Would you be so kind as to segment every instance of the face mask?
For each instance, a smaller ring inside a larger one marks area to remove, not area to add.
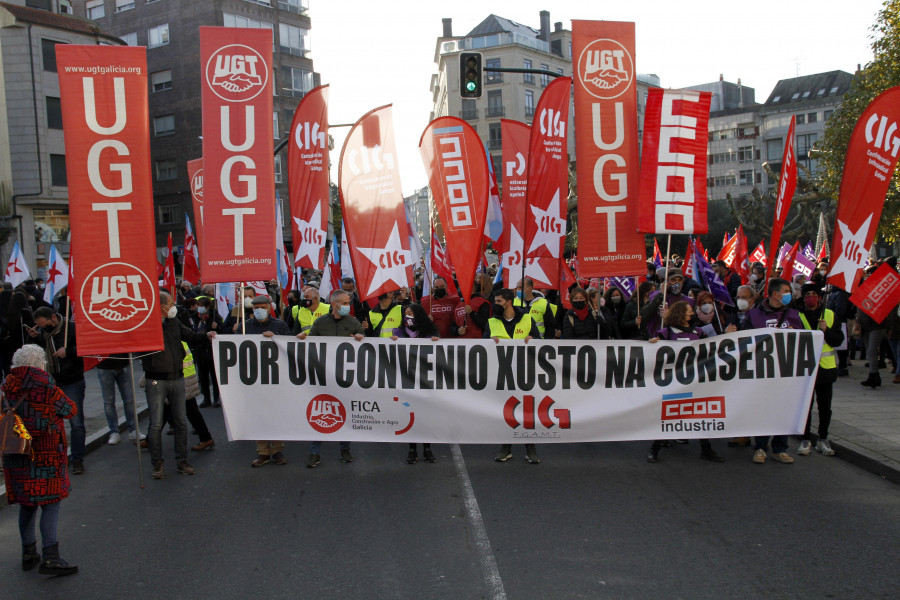
[[[785,293],[784,295],[783,293],[781,300],[782,304],[786,306],[790,305],[791,302],[793,298],[791,293]]]
[[[379,295],[378,298],[379,302],[383,301],[384,300],[388,298],[387,294],[381,294],[383,295]]]
[[[680,294],[682,288],[682,284],[678,283],[671,283],[673,284],[669,284],[669,289],[672,294],[676,295]]]
[[[494,304],[492,309],[494,317],[500,318],[504,315],[505,309],[505,307],[498,304]]]
[[[308,299],[304,298],[300,300],[299,305],[300,306],[304,308],[308,308],[312,306],[312,301]]]
[[[700,308],[701,311],[706,314],[709,314],[713,312],[714,308],[713,304],[712,304],[706,303],[708,304],[703,304]]]
[[[404,319],[404,323],[406,327],[411,328],[413,327],[414,323],[414,317],[410,316],[405,316]]]
[[[751,274],[750,276],[750,280],[751,282],[755,282],[758,280],[758,276],[755,274]]]
[[[516,295],[520,300],[523,299],[523,293],[522,291],[518,291],[517,290]]]
[[[264,321],[267,317],[268,313],[268,310],[264,308],[254,308],[253,311],[254,318],[260,321]]]
[[[586,302],[584,301],[572,301],[572,305],[575,310],[583,310],[586,306]]]
[[[207,308],[202,306],[197,308],[197,313],[200,315],[202,315],[206,313],[207,312]]]
[[[176,317],[177,315],[177,306],[173,306],[169,308],[169,309],[166,316],[167,318],[172,319]]]
[[[244,299],[243,304],[244,308],[252,308],[252,299],[248,297]]]
[[[738,299],[737,302],[737,306],[740,311],[747,311],[749,307],[749,301],[744,299]]]
[[[440,298],[438,299],[445,297],[447,294],[447,290],[444,288],[436,288],[433,294],[435,298]]]
[[[804,303],[806,307],[811,310],[818,308],[819,303],[819,297],[816,295],[812,296],[804,296]]]
[[[819,270],[819,274],[823,277],[826,277],[827,275],[827,270],[826,270],[822,269],[824,270]]]
[[[350,306],[349,304],[347,305],[341,305],[339,308],[339,314],[342,316],[348,316],[350,313]]]
[[[617,305],[621,303],[622,299],[622,297],[620,296],[613,296],[611,299],[613,304],[615,304]]]

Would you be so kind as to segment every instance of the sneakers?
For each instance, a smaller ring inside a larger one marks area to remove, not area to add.
[[[272,455],[272,460],[276,465],[283,466],[289,462],[284,457],[282,452],[277,452]]]
[[[152,478],[155,479],[160,479],[164,478],[164,465],[163,461],[157,461],[153,463],[153,467]]]
[[[307,468],[316,468],[320,462],[320,454],[309,454],[307,462]]]
[[[424,448],[423,453],[425,462],[430,463],[434,463],[436,460],[434,455],[430,447],[426,447],[428,448]]]
[[[826,439],[819,439],[816,445],[816,450],[825,456],[834,456],[835,452],[832,448],[829,441]]]
[[[406,464],[416,464],[417,460],[417,451],[415,450],[409,450],[408,455],[406,460]]]
[[[128,434],[128,439],[132,441],[134,441],[137,439],[138,435],[136,431],[133,431]],[[146,439],[146,435],[142,433],[139,435],[139,439],[142,441]]]
[[[511,445],[505,445],[507,444],[501,446],[500,452],[498,454],[495,458],[495,461],[500,462],[505,462],[512,458]]]
[[[526,444],[526,460],[531,464],[539,464],[540,460],[537,454],[535,445],[531,444]]]
[[[805,456],[809,455],[811,451],[811,440],[802,440],[799,448],[797,452],[798,455]]]
[[[119,444],[121,440],[121,435],[117,432],[113,432],[109,434],[107,445],[115,445]]]
[[[177,471],[182,474],[187,475],[194,475],[195,471],[193,467],[185,460],[177,461]]]
[[[767,454],[764,449],[759,449],[755,451],[751,462],[758,464],[763,464],[766,462]]]
[[[201,442],[191,448],[192,451],[201,451],[214,448],[215,444],[214,440],[210,439],[209,440]]]
[[[775,453],[773,452],[772,459],[785,464],[793,464],[794,460],[787,452]]]
[[[73,461],[72,466],[72,470],[73,474],[77,475],[85,473],[85,469],[82,461]]]
[[[354,460],[352,455],[348,449],[342,449],[340,453],[340,458],[343,463],[350,463]]]
[[[250,463],[252,467],[260,467],[270,462],[270,455],[258,455],[256,459]]]
[[[711,447],[706,447],[701,450],[701,459],[706,460],[711,462],[715,462],[720,463],[725,462],[724,458],[716,453]]]

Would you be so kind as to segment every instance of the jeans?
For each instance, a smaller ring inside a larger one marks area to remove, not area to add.
[[[60,505],[60,501],[39,506],[32,506],[20,505],[19,526],[21,541],[23,545],[36,544],[35,524],[38,508],[41,509],[40,529],[43,547],[49,547],[58,543],[57,534],[57,528]]]
[[[758,436],[754,438],[754,449],[757,450],[761,449],[765,450],[771,438],[771,447],[774,454],[779,454],[787,451],[788,447],[789,447],[787,435],[778,435],[774,436]]]
[[[885,333],[885,329],[873,329],[863,333],[863,339],[865,346],[866,354],[866,358],[869,364],[869,374],[873,374],[877,375],[879,372],[879,360],[878,356],[881,343]]]
[[[310,453],[313,454],[319,455],[322,441],[312,441],[310,448]],[[340,450],[350,450],[350,442],[340,442]]]
[[[145,385],[145,391],[150,414],[149,444],[152,463],[162,462],[162,446],[161,435],[165,402],[168,398],[172,424],[175,429],[175,455],[176,461],[186,460],[187,454],[187,431],[185,389],[183,377],[172,380],[155,380],[147,379]]]
[[[68,398],[74,402],[77,408],[77,413],[69,419],[70,431],[71,462],[82,462],[85,454],[85,447],[86,433],[84,421],[84,400],[86,388],[86,384],[83,378],[80,381],[70,384],[58,386],[61,390]]]
[[[893,359],[895,368],[895,375],[900,377],[900,338],[896,339],[889,339],[888,342],[892,351],[893,355]]]
[[[115,403],[115,389],[118,388],[123,404],[126,421],[129,432],[135,432],[133,404],[133,392],[129,367],[123,367],[119,369],[96,369],[104,403],[104,409],[110,433],[119,432],[118,416]]]

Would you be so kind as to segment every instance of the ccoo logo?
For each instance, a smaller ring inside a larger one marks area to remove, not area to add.
[[[267,87],[269,72],[264,59],[256,50],[245,45],[237,44],[231,44],[218,49],[210,56],[205,69],[205,75],[207,84],[218,97],[228,102],[245,102],[254,98]]]
[[[634,79],[634,65],[632,57],[624,47],[619,42],[609,39],[599,39],[592,42],[585,47],[580,55],[576,69],[577,77],[584,89],[593,96],[602,99],[612,99],[618,97],[630,87]]]
[[[346,421],[346,410],[343,404],[335,397],[328,394],[320,394],[311,399],[307,407],[307,418],[308,422],[313,429],[320,433],[328,434],[336,432],[343,426]]]
[[[138,329],[151,315],[156,305],[157,292],[155,284],[146,274],[130,264],[119,262],[113,262],[97,267],[83,281],[79,296],[80,304],[87,319],[97,328],[110,333],[124,333]]]

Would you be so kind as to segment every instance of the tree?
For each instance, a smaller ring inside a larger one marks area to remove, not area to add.
[[[900,0],[886,0],[871,30],[873,34],[873,60],[855,75],[849,91],[845,94],[839,107],[829,120],[822,143],[818,146],[819,164],[822,174],[822,186],[825,194],[838,198],[848,144],[857,121],[866,108],[878,94],[892,87],[900,85]],[[891,243],[900,239],[900,169],[894,175],[888,190],[883,213],[879,223],[878,234]]]

